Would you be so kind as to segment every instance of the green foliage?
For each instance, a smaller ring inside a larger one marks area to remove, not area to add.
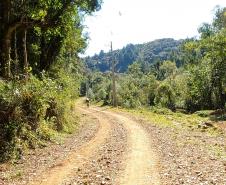
[[[132,79],[134,78],[131,76],[126,77],[128,78],[123,78],[123,79],[120,84],[120,88],[118,90],[118,104],[123,106],[127,108],[135,108],[141,106],[141,96],[140,98],[141,92],[138,86],[137,87],[136,79]]]
[[[221,7],[217,7],[213,23],[212,25],[213,25],[214,30],[218,31],[226,28],[226,7],[222,8]]]
[[[151,74],[145,75],[141,72],[140,63],[135,63],[129,66],[128,74],[117,74],[116,78],[117,80],[116,88],[117,94],[117,104],[129,108],[133,108],[138,107],[142,105],[154,105],[155,91],[157,87],[157,82],[155,77]],[[92,73],[92,75],[89,75],[87,81],[88,85],[92,90],[93,95],[94,93],[94,101],[103,101],[104,104],[111,104],[112,98],[112,86],[111,75],[108,73],[102,73],[98,72],[96,73]]]
[[[175,62],[168,61],[164,61],[160,67],[160,71],[159,72],[161,76],[160,77],[161,80],[165,79],[172,76],[176,73],[177,68]]]
[[[86,44],[86,39],[82,35],[83,28],[82,23],[83,16],[88,13],[89,14],[99,9],[102,1],[96,0],[81,0],[77,1],[73,0],[63,0],[33,1],[29,0],[25,1],[20,0],[16,1],[8,0],[6,1],[0,0],[0,58],[0,76],[7,79],[10,79],[19,75],[27,75],[26,68],[31,67],[33,74],[38,74],[44,70],[47,71],[57,61],[56,58],[63,53],[68,56],[77,56],[78,52],[82,52]],[[31,59],[28,62],[25,58]]]
[[[175,110],[175,98],[176,98],[173,90],[170,84],[166,81],[162,82],[158,87],[156,92],[155,103],[155,104],[159,105],[163,107],[166,107],[172,110]]]
[[[178,71],[175,77],[170,82],[175,95],[175,107],[181,109],[186,109],[185,103],[188,96],[188,88],[187,84],[189,81],[187,72],[181,69],[181,71]]]
[[[88,78],[83,80],[84,92],[85,90],[87,94],[86,94],[91,100],[99,102],[99,101],[103,101],[103,102],[105,105],[110,104],[111,100],[110,99],[110,87],[111,89],[110,80],[110,76],[108,73],[104,74],[100,73],[101,72],[97,72],[95,73],[89,73]],[[85,96],[85,93],[84,94]]]
[[[138,77],[142,75],[141,67],[141,63],[137,62],[134,62],[134,63],[128,66],[128,74],[132,75],[132,76],[137,78]]]
[[[217,8],[212,24],[204,23],[199,29],[200,39],[188,39],[183,41],[175,41],[172,39],[163,39],[140,45],[129,45],[121,50],[114,51],[113,56],[118,61],[117,68],[120,72],[124,72],[124,69],[127,69],[127,73],[117,73],[117,97],[118,105],[128,108],[135,108],[148,105],[171,109],[173,112],[177,109],[181,109],[188,112],[195,112],[199,110],[218,109],[224,109],[226,105],[226,46],[226,26],[225,21],[226,19],[225,8]],[[109,69],[106,63],[111,58],[110,53],[104,53],[103,51],[93,57],[87,57],[85,60],[88,66],[95,65],[91,67],[105,71]],[[101,89],[104,79],[103,75],[99,84],[92,87],[95,99],[99,101],[108,98],[111,102],[111,88],[103,88],[99,93],[97,89]],[[109,75],[106,79],[110,80]]]
[[[197,111],[194,113],[201,117],[210,117],[210,114],[214,111],[208,110],[200,110],[202,111]]]
[[[210,67],[206,61],[204,61],[199,65],[195,66],[191,66],[188,70],[188,74],[187,85],[188,90],[185,105],[187,110],[192,111],[192,112],[196,110],[205,109],[211,108],[212,104],[211,99],[211,95],[212,91],[211,86],[211,71]]]
[[[71,131],[68,127],[73,128],[68,121],[67,117],[70,113],[68,102],[73,98],[77,97],[79,93],[79,81],[72,78],[62,72],[59,72],[60,77],[53,80],[45,75],[43,75],[41,79],[31,76],[28,81],[15,81],[7,82],[1,81],[0,84],[0,132],[2,133],[0,137],[0,151],[1,161],[13,157],[20,157],[22,151],[26,148],[32,148],[38,146],[43,146],[44,141],[52,140],[56,134],[57,131]]]
[[[51,140],[58,134],[63,131],[71,133],[74,127],[73,123],[72,108],[72,101],[79,96],[80,81],[82,78],[83,68],[78,58],[78,53],[82,52],[86,46],[86,39],[82,34],[83,29],[82,22],[83,16],[99,9],[101,4],[100,0],[52,0],[28,1],[20,0],[16,1],[8,0],[0,0],[0,80],[5,79],[0,82],[0,161],[14,157],[20,157],[24,148],[30,148],[38,146],[44,146],[46,141]]]
[[[87,92],[87,96],[90,100],[94,100],[95,98],[95,96],[91,88],[89,88]]]
[[[132,62],[139,61],[142,72],[146,73],[146,74],[150,72],[150,67],[154,64],[159,61],[169,60],[173,60],[174,58],[173,53],[175,53],[179,52],[179,46],[180,46],[182,42],[181,40],[177,41],[173,39],[169,39],[165,38],[167,39],[161,39],[146,43],[137,45],[129,44],[125,47],[119,50],[115,50],[112,54],[110,52],[106,53],[105,54],[102,50],[99,54],[100,55],[95,55],[92,57],[87,57],[85,58],[85,62],[89,68],[94,70],[98,70],[102,72],[110,71],[110,68],[109,63],[112,57],[113,54],[113,58],[118,62],[116,66],[116,71],[122,72],[126,72],[128,68],[128,66],[134,63]],[[176,61],[179,62],[179,59]]]

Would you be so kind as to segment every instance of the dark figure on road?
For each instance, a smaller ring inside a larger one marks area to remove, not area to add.
[[[90,99],[88,98],[86,98],[86,103],[88,108],[90,105]]]

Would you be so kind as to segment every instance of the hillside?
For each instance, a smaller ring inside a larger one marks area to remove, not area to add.
[[[116,68],[117,72],[125,72],[130,64],[131,64],[135,61],[137,61],[141,62],[142,66],[143,69],[147,69],[147,67],[159,61],[169,60],[173,60],[174,58],[174,54],[178,52],[179,51],[179,47],[183,41],[184,40],[176,40],[169,38],[163,38],[165,39],[160,39],[149,42],[143,44],[139,44],[133,45],[134,44],[129,44],[121,49],[113,51],[112,55],[117,63]],[[108,71],[110,68],[111,54],[110,52],[104,53],[104,51],[101,51],[97,56],[97,54],[91,57],[90,56],[85,58],[85,62],[88,67],[89,68],[93,70],[99,70],[102,72]]]

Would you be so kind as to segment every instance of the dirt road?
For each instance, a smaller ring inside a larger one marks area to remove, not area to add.
[[[77,150],[76,151],[72,151],[70,155],[63,161],[62,162],[57,164],[47,172],[45,172],[41,178],[39,177],[32,182],[29,182],[29,184],[36,185],[56,185],[61,184],[64,179],[70,174],[72,170],[78,169],[83,163],[86,160],[91,157],[93,152],[98,149],[98,145],[99,147],[105,140],[108,137],[110,129],[111,129],[111,125],[108,120],[104,119],[104,118],[97,114],[93,113],[93,110],[86,110],[82,108],[79,108],[83,114],[91,114],[98,119],[100,123],[100,127],[94,138]]]
[[[40,176],[32,182],[29,182],[29,184],[36,185],[54,185],[63,184],[70,174],[74,173],[76,177],[75,170],[82,168],[83,164],[90,158],[96,159],[95,152],[98,152],[99,148],[111,135],[109,134],[114,123],[119,123],[123,126],[126,131],[124,134],[127,139],[126,148],[122,149],[126,152],[120,157],[123,161],[121,166],[123,166],[116,176],[115,176],[113,181],[118,184],[125,185],[141,185],[160,184],[160,180],[158,172],[158,160],[155,153],[152,151],[151,144],[147,135],[145,131],[139,124],[132,120],[122,115],[108,111],[103,110],[96,108],[92,108],[86,109],[82,107],[78,109],[84,114],[88,114],[97,119],[100,123],[100,127],[94,138],[77,150],[72,152],[65,160],[55,165],[55,166],[42,174],[44,175]],[[99,184],[105,184],[105,181],[103,181]]]
[[[122,115],[121,115],[107,111],[104,111],[104,113],[116,118],[123,124],[127,131],[128,136],[127,151],[128,151],[125,157],[125,165],[126,167],[120,178],[119,184],[124,185],[147,185],[145,184],[152,185],[156,185],[160,184],[160,177],[158,171],[158,159],[154,151],[152,150],[150,140],[147,134],[143,128],[136,122]]]
[[[225,145],[225,134],[212,135],[207,132],[202,132],[197,129],[183,129],[167,127],[163,127],[153,124],[139,116],[120,111],[113,111],[108,109],[93,106],[89,108],[82,106],[80,103],[77,109],[81,114],[81,122],[83,123],[80,131],[69,137],[67,141],[62,144],[57,144],[35,151],[30,155],[26,156],[10,169],[0,167],[0,184],[9,185],[104,185],[170,185],[185,184],[189,185],[198,184],[226,184],[226,162],[225,153],[222,149]]]

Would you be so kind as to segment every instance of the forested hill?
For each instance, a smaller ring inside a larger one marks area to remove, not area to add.
[[[176,53],[180,52],[179,51],[179,47],[183,41],[184,40],[175,40],[171,38],[163,38],[165,39],[160,39],[149,42],[142,44],[135,44],[137,45],[129,44],[123,48],[118,50],[114,50],[112,54],[110,52],[104,53],[104,51],[100,51],[100,53],[95,55],[91,57],[90,56],[85,58],[85,62],[88,67],[89,68],[93,70],[99,70],[103,72],[110,70],[110,62],[112,58],[111,56],[113,56],[116,62],[117,62],[116,69],[119,72],[125,72],[130,64],[131,64],[135,61],[137,61],[141,62],[143,70],[148,69],[149,66],[159,61],[170,60],[175,60]],[[180,61],[175,61],[178,62]]]

